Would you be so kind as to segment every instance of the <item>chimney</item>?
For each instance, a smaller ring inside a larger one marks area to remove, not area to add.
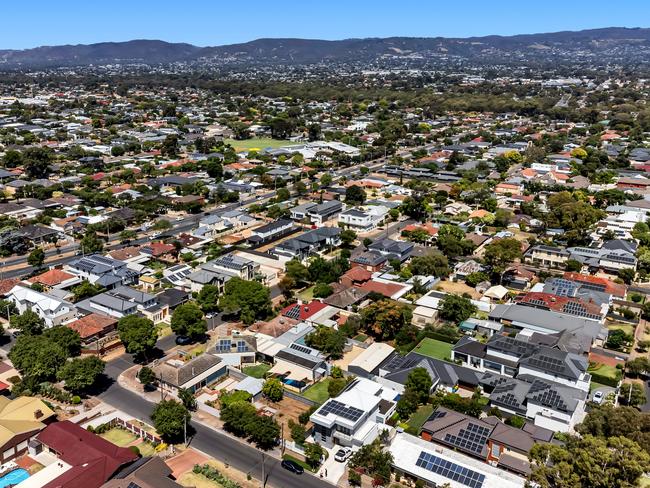
[[[34,412],[34,416],[37,420],[38,419],[44,416],[43,412],[39,409]]]

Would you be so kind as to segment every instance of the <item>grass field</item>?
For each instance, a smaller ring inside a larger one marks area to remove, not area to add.
[[[601,388],[609,387],[610,386],[606,385],[592,381],[590,384],[590,393],[595,390]]]
[[[271,365],[262,363],[256,365],[243,368],[243,372],[249,376],[260,379],[264,378],[265,375],[271,367]]]
[[[313,294],[314,290],[314,286],[312,286],[305,289],[299,293],[299,298],[305,302],[311,302],[314,298]]]
[[[212,481],[200,474],[195,474],[191,470],[181,475],[178,481],[181,485],[185,487],[200,488],[221,488],[221,485],[214,481]]]
[[[623,323],[617,322],[619,323],[608,324],[607,327],[610,330],[622,330],[627,334],[631,336],[633,336],[635,331],[635,327],[634,326],[630,324]]]
[[[267,138],[255,138],[251,139],[242,140],[226,139],[224,142],[231,145],[236,151],[259,150],[267,148],[275,148],[294,145],[298,145],[295,143],[290,141]]]
[[[601,375],[609,377],[613,379],[620,379],[621,375],[622,375],[621,370],[617,369],[616,367],[598,363],[595,367],[589,367],[587,372],[596,372]]]
[[[433,406],[429,404],[420,406],[416,412],[412,414],[407,423],[411,427],[419,432],[419,431],[422,426],[430,416],[433,411]]]
[[[120,428],[113,428],[102,434],[101,433],[101,437],[118,446],[123,447],[128,445],[137,439],[135,435],[128,431]]]
[[[453,345],[445,342],[429,338],[425,338],[416,347],[413,351],[420,354],[437,359],[443,360],[446,358],[450,358],[450,355]]]
[[[306,390],[303,394],[303,396],[311,400],[320,404],[324,403],[329,397],[328,386],[330,382],[329,377],[317,383]]]
[[[153,456],[155,453],[155,449],[153,445],[151,443],[147,442],[141,442],[140,444],[136,444],[142,456],[145,457]]]

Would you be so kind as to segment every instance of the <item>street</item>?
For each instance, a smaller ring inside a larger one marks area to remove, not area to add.
[[[296,475],[282,468],[278,460],[267,455],[252,446],[231,438],[224,434],[209,427],[193,422],[194,433],[189,445],[245,473],[249,473],[256,479],[262,480],[262,458],[265,457],[265,466],[266,484],[276,487],[311,488],[323,488],[331,485],[306,471],[303,475]],[[150,424],[150,416],[154,405],[137,394],[119,386],[117,379],[121,373],[135,364],[130,355],[124,354],[119,357],[106,363],[105,374],[113,381],[104,392],[100,394],[99,398],[108,404],[127,413],[132,416]],[[159,339],[157,346],[163,351],[167,351],[174,346],[175,334]]]

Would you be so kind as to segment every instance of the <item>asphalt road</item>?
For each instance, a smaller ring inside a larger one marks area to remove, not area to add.
[[[223,433],[193,421],[194,434],[189,441],[189,445],[219,460],[232,466],[237,470],[247,473],[258,480],[262,480],[262,460],[264,456],[264,471],[267,485],[279,488],[323,488],[332,486],[326,482],[308,473],[301,475],[296,475],[282,468],[278,460],[267,455],[250,445],[233,439]],[[105,373],[113,382],[99,396],[104,402],[136,418],[146,422],[150,422],[150,417],[154,404],[135,393],[121,387],[116,380],[122,372],[134,365],[132,358],[129,354],[124,354],[106,364]],[[164,352],[173,347],[175,343],[175,334],[159,339],[157,346]]]

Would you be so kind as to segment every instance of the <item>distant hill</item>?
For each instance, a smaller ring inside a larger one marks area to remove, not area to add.
[[[333,41],[298,39],[259,39],[246,43],[209,47],[201,47],[179,43],[170,43],[154,40],[139,40],[81,45],[47,46],[23,50],[0,50],[0,67],[45,67],[143,63],[148,64],[162,64],[175,62],[206,63],[221,65],[260,65],[277,64],[298,65],[320,63],[336,63],[371,62],[385,60],[433,60],[454,57],[482,63],[569,59],[622,60],[650,62],[650,28],[613,28],[506,36],[493,36],[462,38],[445,38],[441,37],[419,38],[404,37],[351,39]]]

